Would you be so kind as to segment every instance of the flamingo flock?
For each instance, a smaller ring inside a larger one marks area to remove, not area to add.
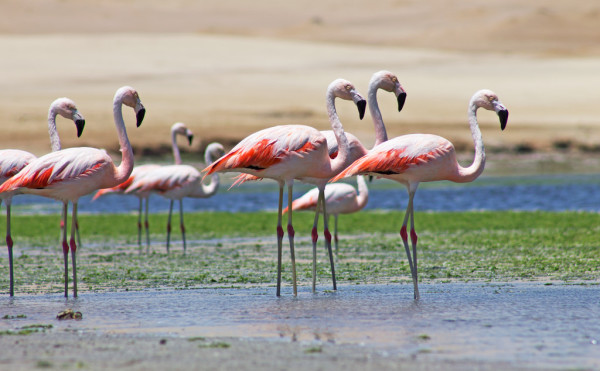
[[[431,134],[411,134],[389,139],[379,107],[377,93],[380,89],[394,94],[400,112],[408,96],[396,76],[388,71],[379,71],[371,76],[366,100],[351,81],[336,78],[326,89],[325,106],[332,130],[321,131],[308,125],[281,125],[263,129],[244,138],[228,152],[218,143],[209,143],[204,154],[206,167],[202,171],[183,163],[177,143],[177,136],[185,136],[191,146],[194,135],[183,122],[174,124],[170,130],[174,165],[148,164],[134,166],[134,157],[125,126],[123,105],[133,109],[137,127],[141,125],[146,111],[136,90],[128,86],[120,87],[113,97],[113,116],[122,155],[118,166],[104,150],[88,147],[62,149],[56,128],[56,116],[60,115],[75,122],[79,137],[86,121],[69,98],[60,98],[53,102],[48,113],[48,125],[52,152],[38,158],[27,152],[13,149],[0,151],[0,204],[3,200],[7,209],[6,238],[9,262],[10,296],[14,296],[13,255],[10,216],[12,198],[19,194],[31,194],[62,201],[62,246],[64,265],[64,296],[69,297],[69,251],[71,256],[73,297],[77,297],[77,262],[78,234],[77,211],[80,197],[96,192],[94,199],[110,194],[133,195],[139,199],[138,222],[138,247],[142,252],[142,211],[145,200],[144,221],[147,253],[150,248],[148,214],[150,194],[165,198],[170,202],[166,232],[166,252],[170,252],[173,202],[178,201],[183,253],[187,251],[186,231],[183,211],[185,198],[206,198],[216,194],[220,184],[218,173],[233,172],[240,173],[233,184],[238,185],[247,181],[267,178],[277,182],[279,191],[276,228],[277,254],[276,296],[280,296],[284,236],[287,231],[290,255],[293,293],[297,297],[297,286],[293,211],[314,210],[315,214],[311,233],[312,249],[312,291],[316,292],[318,217],[323,214],[323,233],[330,264],[333,291],[337,289],[332,238],[329,228],[329,216],[334,215],[335,256],[338,254],[338,215],[361,211],[368,202],[368,189],[365,176],[390,179],[405,185],[408,191],[408,203],[400,231],[411,273],[415,300],[419,298],[418,280],[417,235],[414,220],[414,197],[419,183],[443,180],[458,182],[472,182],[484,171],[485,153],[477,118],[479,107],[494,112],[499,116],[501,130],[505,130],[509,112],[491,90],[478,90],[469,101],[468,120],[475,148],[475,156],[472,165],[463,168],[457,161],[454,146],[447,139]],[[368,105],[374,128],[374,146],[369,150],[353,135],[345,131],[336,108],[336,99],[350,101],[357,107],[361,121]],[[317,186],[303,196],[293,201],[293,188],[295,180]],[[335,182],[350,176],[356,176],[358,191],[351,184]],[[68,202],[72,203],[70,239],[67,239]],[[287,190],[287,208],[283,207],[285,187]],[[283,215],[287,213],[287,228],[283,228]]]

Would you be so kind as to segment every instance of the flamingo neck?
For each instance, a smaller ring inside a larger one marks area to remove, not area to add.
[[[177,132],[173,130],[171,131],[172,149],[174,158],[174,162],[177,166],[178,165],[182,164],[182,160],[180,154],[179,148],[177,144],[176,135],[177,137]]]
[[[473,163],[468,167],[464,168],[459,165],[458,170],[458,178],[454,181],[461,182],[471,182],[481,175],[484,169],[486,156],[480,129],[478,125],[477,116],[476,112],[479,107],[472,101],[469,106],[468,117],[470,127],[475,147],[475,155]]]
[[[378,104],[377,95],[377,91],[380,87],[379,84],[379,80],[370,81],[368,95],[369,108],[371,116],[373,121],[375,132],[375,140],[374,147],[388,140],[386,129],[383,120]]]
[[[199,192],[199,197],[209,197],[217,193],[220,183],[220,179],[218,173],[212,173],[209,184],[201,183],[201,192]],[[205,152],[205,164],[210,164],[214,162],[217,158],[210,152],[208,148]]]
[[[133,168],[134,162],[133,152],[127,135],[122,112],[122,98],[116,96],[113,107],[114,122],[117,130],[121,154],[122,152],[122,160],[120,164],[116,169],[115,176],[115,182],[119,184],[128,179]]]
[[[335,175],[348,167],[346,163],[349,159],[349,144],[346,136],[344,132],[343,127],[336,110],[335,105],[335,96],[332,91],[327,93],[327,110],[330,123],[335,137],[338,144],[338,154],[334,159],[330,160],[331,170]]]
[[[61,143],[59,135],[57,131],[56,124],[56,120],[57,112],[55,106],[51,106],[48,113],[48,130],[50,138],[50,142],[53,153],[54,152],[61,150]]]
[[[363,175],[358,175],[357,178],[358,190],[357,203],[360,209],[364,208],[366,205],[368,201],[369,194],[367,184]]]

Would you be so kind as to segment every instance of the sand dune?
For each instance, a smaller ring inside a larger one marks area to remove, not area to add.
[[[456,2],[380,1],[373,4],[335,0],[302,2],[243,1],[106,1],[88,2],[48,0],[26,1],[10,0],[3,2],[3,16],[0,22],[0,70],[0,116],[4,122],[0,148],[17,147],[44,154],[48,149],[45,121],[48,104],[60,95],[74,99],[89,122],[81,139],[76,142],[71,125],[58,125],[66,145],[93,145],[116,149],[116,135],[112,125],[111,100],[117,87],[127,84],[137,88],[149,112],[142,128],[129,130],[134,146],[152,146],[168,142],[168,129],[174,121],[185,121],[207,144],[210,139],[227,139],[233,142],[258,128],[284,123],[302,123],[324,129],[328,127],[323,96],[328,83],[339,76],[352,80],[365,96],[371,73],[384,68],[396,73],[409,93],[404,112],[396,113],[393,98],[380,93],[381,106],[391,136],[412,132],[433,132],[464,143],[471,141],[465,118],[468,100],[478,88],[491,88],[511,110],[509,128],[501,134],[494,114],[481,114],[484,139],[491,146],[512,146],[521,142],[549,147],[553,141],[566,139],[591,144],[600,141],[598,90],[600,79],[600,6],[593,1],[529,1]],[[345,127],[367,143],[373,142],[371,120],[358,121],[354,106],[341,103],[337,104]]]

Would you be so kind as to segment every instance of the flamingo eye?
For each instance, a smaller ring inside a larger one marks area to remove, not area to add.
[[[347,91],[351,91],[352,90],[352,86],[350,85],[346,85],[345,88]]]
[[[487,96],[488,101],[491,103],[495,101],[497,99],[493,96]]]
[[[391,78],[392,82],[397,83],[398,83],[398,80],[396,76],[392,76]]]

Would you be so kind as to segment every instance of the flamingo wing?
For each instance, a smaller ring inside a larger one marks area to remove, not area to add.
[[[50,153],[35,160],[30,163],[17,174],[0,186],[0,192],[10,191],[21,188],[43,189],[64,181],[74,180],[90,176],[98,171],[105,166],[113,163],[105,151],[86,147],[67,149]]]
[[[235,146],[230,152],[214,162],[202,171],[208,175],[218,171],[233,169],[242,169],[263,170],[280,162],[291,153],[295,153],[304,154],[312,151],[325,142],[325,138],[315,129],[307,126],[297,125],[285,125],[264,129],[247,137]]]
[[[172,165],[162,167],[151,173],[146,174],[133,182],[125,192],[128,193],[135,191],[146,192],[144,191],[166,192],[175,189],[180,188],[197,181],[201,178],[200,173],[194,167],[187,165]]]
[[[134,180],[145,175],[150,172],[155,171],[160,167],[160,165],[154,164],[147,164],[143,165],[134,167],[130,176],[127,180],[120,184],[116,186],[109,188],[101,189],[97,191],[92,200],[93,201],[104,195],[114,193],[123,193],[133,184]]]
[[[331,180],[331,183],[348,176],[370,174],[379,174],[384,175],[401,174],[414,167],[422,166],[446,155],[454,151],[454,147],[450,142],[443,138],[435,135],[414,134],[394,138],[375,147],[366,155],[358,159],[347,168]]]
[[[8,149],[9,150],[0,150],[0,180],[5,180],[6,178],[10,178],[15,175],[28,164],[37,158],[31,153],[25,151]]]

